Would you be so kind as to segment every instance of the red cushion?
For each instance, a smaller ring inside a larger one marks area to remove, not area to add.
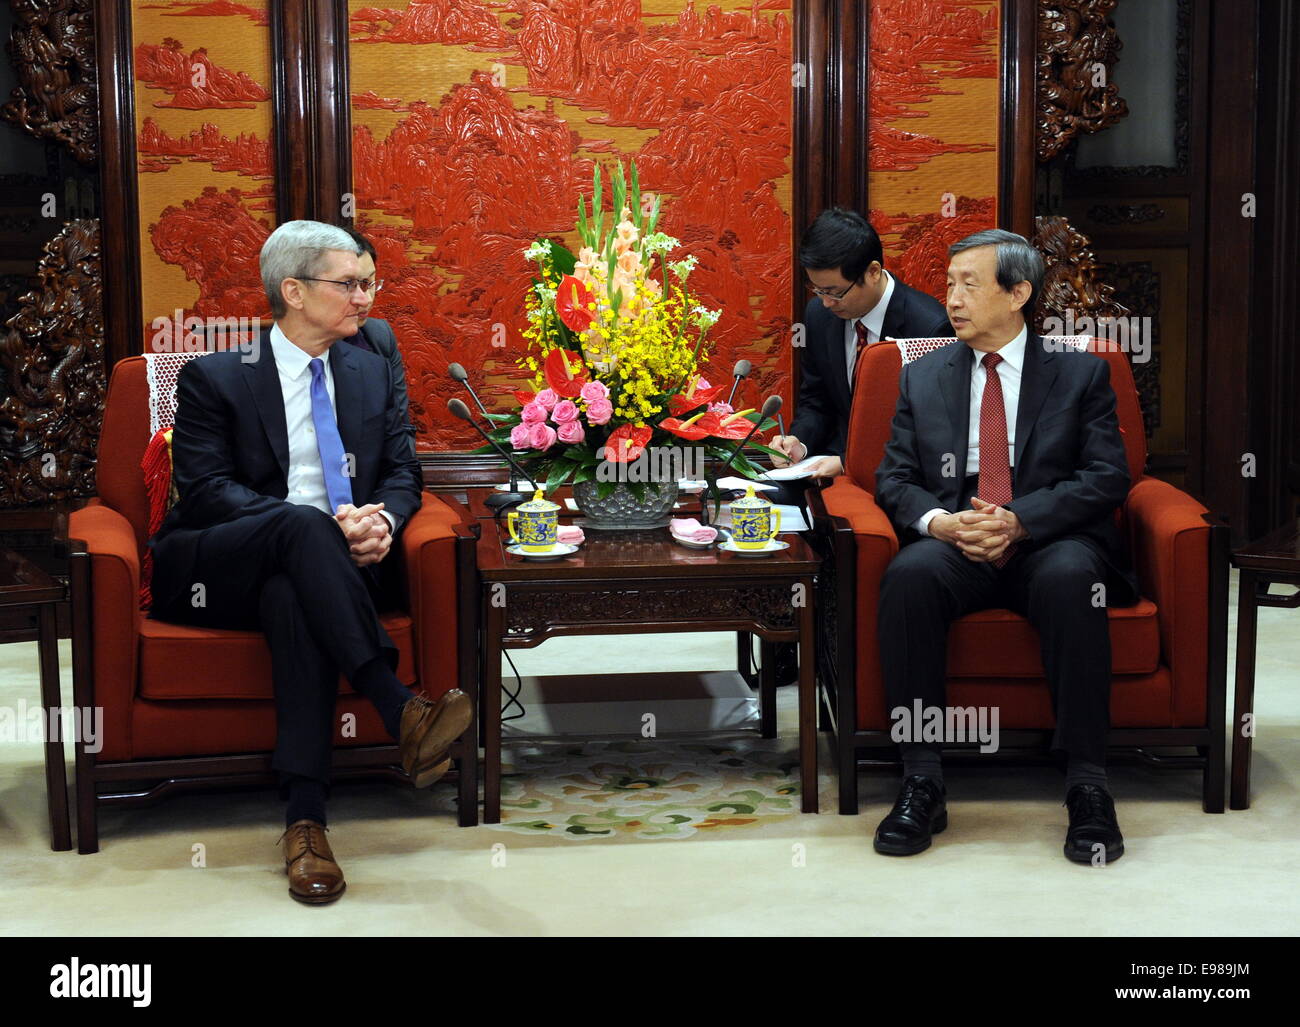
[[[276,716],[272,703],[256,701],[212,701],[156,702],[137,700],[131,706],[133,745],[130,755],[105,758],[151,759],[260,753],[273,751],[276,741]],[[393,744],[373,705],[355,693],[338,697],[334,722],[334,746],[339,747]],[[355,720],[347,719],[344,714],[352,714]]]
[[[990,677],[1041,678],[1045,676],[1037,633],[1025,618],[1004,609],[988,609],[962,617],[951,626],[949,638],[948,677]],[[1153,673],[1159,665],[1160,645],[1157,606],[1142,598],[1135,606],[1108,609],[1112,651],[1112,668],[1115,675],[1143,675]]]
[[[146,618],[141,621],[139,697],[146,699],[165,700],[273,700],[270,650],[262,633],[188,627]],[[399,652],[397,675],[402,684],[413,685],[416,679],[411,618],[405,614],[388,614],[380,619]],[[340,677],[340,692],[351,692],[350,686]]]

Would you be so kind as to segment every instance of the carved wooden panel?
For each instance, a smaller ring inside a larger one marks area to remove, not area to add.
[[[22,298],[20,312],[11,319],[0,341],[0,368],[9,385],[9,394],[0,405],[0,505],[18,505],[94,494],[94,464],[106,387],[103,353],[102,272],[99,220],[69,221],[62,232],[47,244],[38,269],[39,286]]]
[[[725,614],[727,619],[747,620],[774,630],[790,630],[798,627],[798,611],[792,603],[790,585],[781,583],[745,585],[717,584],[707,581],[694,588],[576,590],[509,589],[505,607],[507,639],[524,639],[558,625],[614,626],[650,622],[707,623]]]
[[[1118,0],[1039,0],[1036,142],[1038,161],[1047,163],[1059,154],[1081,133],[1094,133],[1116,123],[1128,113],[1127,105],[1112,82],[1112,72],[1122,45],[1109,18]]]
[[[94,30],[92,12],[93,0],[13,0],[14,25],[7,49],[18,81],[11,98],[0,110],[0,116],[33,135],[64,143],[79,162],[93,165],[98,155],[98,119]]]

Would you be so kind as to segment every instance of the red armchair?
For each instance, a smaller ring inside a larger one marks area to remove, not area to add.
[[[269,650],[261,633],[193,628],[152,620],[138,608],[141,561],[147,534],[148,502],[140,463],[150,436],[145,358],[133,356],[113,367],[98,450],[97,497],[70,516],[68,532],[88,553],[74,558],[71,574],[74,611],[91,651],[74,654],[74,689],[78,706],[103,709],[102,749],[94,754],[77,744],[77,815],[80,852],[98,850],[97,810],[103,805],[152,802],[179,788],[274,780],[269,765],[276,732]],[[456,686],[476,697],[476,649],[472,616],[464,616],[457,581],[472,570],[477,527],[452,506],[429,494],[399,537],[406,595],[405,609],[381,618],[399,650],[400,680],[435,697]],[[406,782],[397,750],[373,708],[341,679],[334,765],[336,778],[375,774]],[[451,747],[459,778],[459,821],[462,826],[477,824],[477,724]],[[355,715],[346,738],[344,713]]]
[[[1141,599],[1134,607],[1109,609],[1113,654],[1110,747],[1135,748],[1149,763],[1201,767],[1204,811],[1222,813],[1224,798],[1228,544],[1226,526],[1212,522],[1205,507],[1176,487],[1143,474],[1147,455],[1143,422],[1129,360],[1120,352],[1099,352],[1109,364],[1133,487],[1119,514],[1139,579]],[[814,516],[814,542],[825,560],[817,605],[819,620],[819,689],[822,724],[834,732],[840,790],[840,813],[858,813],[857,767],[860,754],[885,763],[894,759],[878,653],[877,608],[880,581],[899,544],[891,522],[874,500],[875,474],[889,436],[902,360],[897,344],[885,342],[869,347],[858,364],[844,474],[825,489],[808,493]],[[998,705],[1003,749],[1046,748],[1054,721],[1035,631],[1023,617],[995,608],[959,618],[949,634],[948,701],[951,706]],[[1197,756],[1154,755],[1152,747],[1196,747]]]

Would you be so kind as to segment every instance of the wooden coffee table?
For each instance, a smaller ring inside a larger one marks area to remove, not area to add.
[[[1233,564],[1239,568],[1239,590],[1235,689],[1231,765],[1230,809],[1249,809],[1249,785],[1251,750],[1255,722],[1254,699],[1257,611],[1259,606],[1292,609],[1300,607],[1300,592],[1287,596],[1269,595],[1269,586],[1274,583],[1300,585],[1300,522],[1293,522],[1233,552]],[[1245,730],[1247,715],[1250,722],[1250,731]]]
[[[799,733],[802,811],[818,811],[814,680],[815,634],[812,604],[819,559],[797,534],[782,535],[790,548],[768,557],[744,557],[714,549],[692,550],[673,542],[666,529],[622,532],[587,530],[585,544],[572,556],[552,561],[530,561],[506,553],[510,541],[503,518],[499,521],[485,519],[477,550],[482,634],[480,679],[484,756],[484,822],[500,823],[501,763],[501,667],[503,650],[536,647],[548,638],[567,635],[732,631],[757,634],[765,643],[765,672],[771,676],[770,648],[773,642],[800,642]],[[619,674],[601,676],[611,700],[619,696]],[[488,490],[470,489],[470,510],[479,510]],[[562,515],[562,521],[581,524],[580,517]],[[772,718],[771,703],[766,703],[765,719]]]

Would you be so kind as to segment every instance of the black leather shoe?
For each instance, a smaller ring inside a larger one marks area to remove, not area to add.
[[[1104,852],[1104,860],[1098,859],[1099,866],[1116,860],[1124,854],[1123,840],[1117,820],[1113,799],[1105,790],[1095,785],[1082,784],[1072,787],[1067,794],[1065,802],[1069,815],[1069,824],[1064,849],[1065,856],[1073,862],[1091,864]]]
[[[931,846],[932,835],[942,832],[947,826],[946,789],[942,783],[921,775],[911,775],[905,779],[893,808],[880,824],[875,833],[874,844],[875,852],[892,855],[913,855]]]

